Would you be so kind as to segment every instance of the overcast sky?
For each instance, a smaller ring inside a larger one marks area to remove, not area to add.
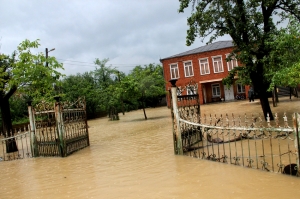
[[[102,59],[109,58],[108,64],[122,71],[127,73],[136,65],[145,65],[151,63],[160,63],[158,59],[163,58],[195,48],[205,45],[199,38],[192,46],[188,47],[185,44],[187,25],[186,19],[192,11],[188,10],[184,13],[178,13],[179,4],[179,0],[0,0],[0,22],[1,26],[0,33],[0,53],[11,54],[24,39],[34,40],[40,39],[41,46],[39,50],[44,52],[46,48],[50,49],[55,48],[55,51],[49,52],[49,56],[55,56],[59,61],[63,63],[65,69],[64,73],[68,75],[94,70],[95,66],[93,63],[96,58]]]

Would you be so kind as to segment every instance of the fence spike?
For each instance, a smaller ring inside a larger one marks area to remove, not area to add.
[[[246,112],[244,116],[245,122],[245,126],[248,127],[248,119],[246,114]]]
[[[288,124],[288,119],[286,115],[286,112],[284,112],[284,118],[283,116],[284,122],[284,127],[286,128],[290,128]]]
[[[232,116],[233,120],[232,118],[233,124],[233,126],[236,126],[236,123],[235,118],[233,113],[232,112]]]
[[[275,119],[276,127],[279,128],[280,127],[279,122],[278,114],[276,112],[275,114]]]
[[[229,120],[227,112],[226,115],[226,126],[229,127]]]
[[[223,126],[223,115],[221,113],[220,120],[221,124],[219,125]]]
[[[271,127],[270,121],[270,117],[268,112],[267,114],[267,118],[266,116],[268,127]]]
[[[261,127],[263,127],[262,122],[262,120],[263,122],[260,112],[258,117],[259,121],[259,127],[263,128]]]

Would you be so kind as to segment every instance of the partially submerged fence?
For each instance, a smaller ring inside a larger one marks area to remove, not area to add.
[[[15,131],[14,136],[4,138],[1,140],[2,148],[2,157],[0,153],[0,160],[6,160],[21,159],[27,157],[50,156],[56,156],[65,157],[76,151],[89,146],[89,138],[85,104],[85,99],[78,99],[75,103],[65,102],[60,102],[58,97],[55,103],[42,102],[34,106],[29,103],[28,108],[30,124],[28,129]],[[18,150],[13,153],[7,153],[6,147],[9,142],[14,142],[16,145]]]
[[[264,119],[261,115],[240,116],[232,114],[218,115],[200,115],[200,108],[191,97],[187,96],[178,97],[176,85],[173,83],[172,92],[172,106],[174,145],[174,150],[175,154],[181,154],[191,156],[197,158],[209,160],[268,171],[284,173],[294,175],[299,175],[299,132],[300,117],[298,113],[294,114],[292,118],[288,118],[285,114],[281,116],[275,114],[275,120],[272,124],[268,116],[266,126],[264,126]],[[288,119],[293,118],[293,127],[288,126]],[[279,120],[282,116],[282,121]]]
[[[8,161],[18,159],[30,158],[32,155],[30,145],[30,138],[29,127],[25,127],[23,128],[15,129],[13,130],[15,131],[10,133],[14,136],[5,136],[7,137],[1,139],[0,146],[0,161]],[[13,143],[17,146],[18,150],[14,152],[10,153],[7,152],[7,146],[12,144]]]

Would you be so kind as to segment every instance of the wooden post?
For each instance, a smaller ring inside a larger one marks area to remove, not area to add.
[[[299,132],[300,120],[300,115],[298,113],[294,113],[293,121],[294,127],[295,138],[294,140],[295,144],[295,148],[297,152],[296,155],[297,153],[297,162],[298,174],[299,176],[300,168],[300,136]]]
[[[177,125],[176,126],[174,129],[176,134],[177,146],[173,146],[176,147],[177,147],[177,155],[183,155],[182,139],[181,134],[179,118],[178,108],[177,103],[177,90],[176,83],[177,79],[172,79],[174,80],[170,80],[170,81],[172,85],[171,89],[172,101],[174,117],[173,125]]]
[[[55,101],[56,99],[55,106],[55,115],[57,128],[58,132],[59,140],[60,144],[59,149],[62,157],[66,157],[67,156],[66,151],[66,149],[64,141],[64,127],[62,114],[60,101],[60,97],[54,97]]]
[[[33,112],[31,101],[28,101],[28,109],[30,125],[30,142],[32,157],[37,157],[39,156],[38,151],[38,150],[35,134],[36,129],[35,125],[35,121],[34,110]]]

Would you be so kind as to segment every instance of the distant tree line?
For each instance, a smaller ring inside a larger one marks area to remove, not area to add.
[[[89,119],[104,116],[108,116],[113,120],[118,118],[118,113],[124,113],[132,110],[143,109],[144,118],[147,119],[145,108],[150,107],[155,107],[161,104],[162,101],[165,97],[165,91],[164,87],[165,83],[163,76],[163,70],[161,65],[157,64],[151,64],[143,66],[136,66],[128,75],[106,64],[110,59],[95,59],[95,70],[88,72],[80,73],[63,77],[59,82],[52,83],[53,91],[47,94],[46,98],[49,100],[57,95],[61,96],[63,101],[75,101],[80,97],[84,97],[86,101],[86,105],[87,115]],[[28,94],[16,92],[9,100],[12,124],[26,123],[28,121],[27,102],[29,99]],[[37,103],[42,97],[33,100]],[[0,115],[0,125],[2,125],[2,118]]]
[[[73,101],[80,97],[84,96],[86,100],[88,117],[93,118],[105,115],[117,114],[117,113],[129,111],[149,107],[154,107],[160,104],[161,100],[165,97],[163,70],[161,65],[151,64],[143,66],[136,66],[128,75],[110,66],[106,66],[109,59],[96,59],[94,63],[96,67],[94,71],[86,72],[68,76],[63,79],[61,84],[61,88],[57,88],[59,93],[62,94],[65,100]],[[147,118],[145,113],[145,119]]]

